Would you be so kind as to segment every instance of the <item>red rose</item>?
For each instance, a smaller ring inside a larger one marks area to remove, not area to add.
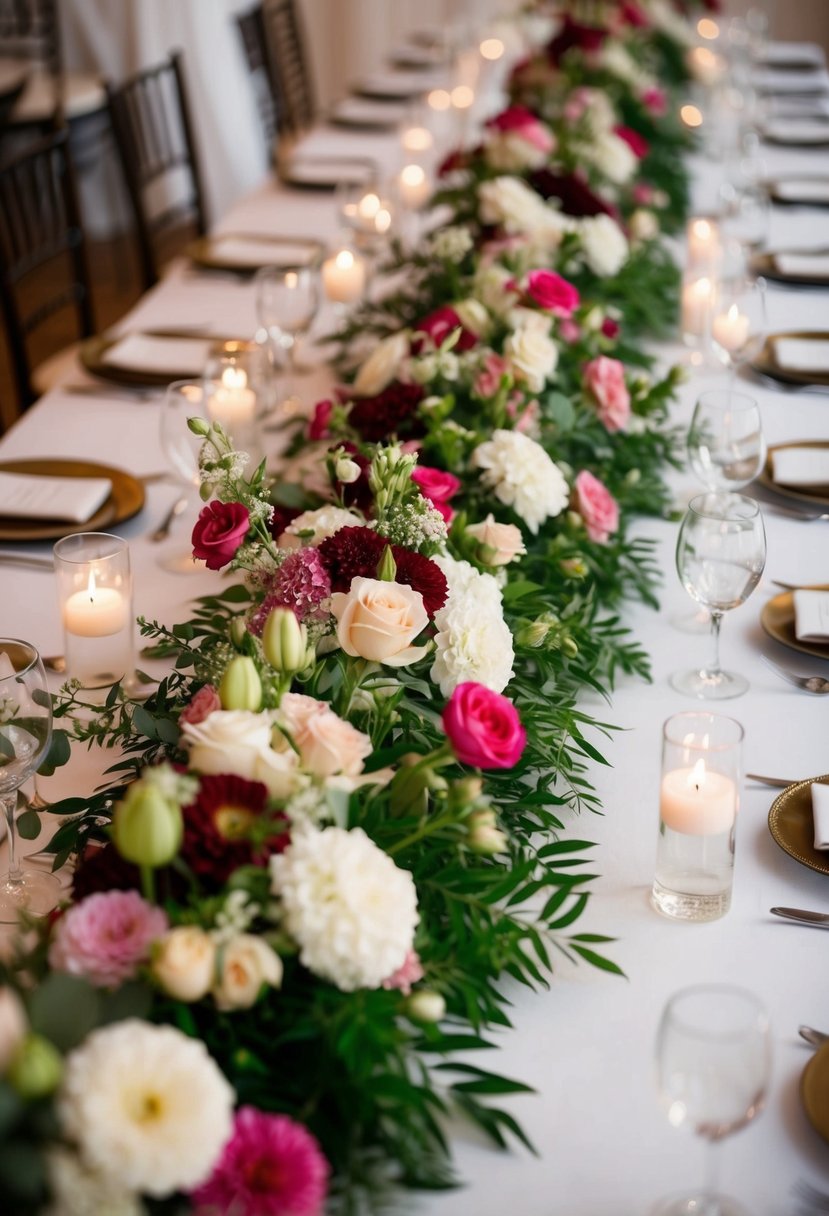
[[[466,682],[457,686],[443,712],[442,719],[444,729],[457,759],[462,763],[479,768],[512,768],[522,756],[526,742],[526,734],[513,703],[506,697],[474,682]]]
[[[454,349],[459,353],[465,352],[475,346],[478,340],[478,336],[464,327],[460,317],[451,306],[443,306],[430,313],[415,325],[415,334],[423,333],[431,340],[435,348],[439,348],[456,328],[462,331]],[[413,353],[418,354],[423,346],[423,341],[415,336],[412,343]]]
[[[457,493],[461,486],[460,480],[452,474],[439,469],[417,465],[412,473],[412,479],[418,487],[422,495],[431,502],[433,506],[443,517],[447,523],[451,522],[454,512],[448,504],[450,499]]]
[[[635,130],[627,126],[619,125],[614,128],[615,135],[626,143],[637,158],[641,160],[646,156],[649,150],[648,142]]]
[[[328,428],[334,406],[330,400],[322,400],[315,405],[313,414],[308,427],[308,440],[320,440],[328,436]]]
[[[537,269],[529,272],[526,278],[526,293],[540,308],[560,318],[569,318],[580,303],[579,293],[575,286],[556,273],[545,269]]]
[[[548,58],[551,64],[558,65],[565,54],[570,50],[576,48],[588,54],[598,51],[607,35],[606,30],[581,24],[573,20],[567,15],[558,34],[549,44],[547,48]]]
[[[203,508],[194,527],[192,535],[193,553],[195,558],[204,560],[209,569],[218,570],[227,565],[234,557],[250,528],[249,510],[240,503],[211,502]]]

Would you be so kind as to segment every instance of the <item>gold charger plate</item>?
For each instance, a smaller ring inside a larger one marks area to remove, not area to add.
[[[777,360],[775,348],[775,342],[780,339],[798,339],[820,341],[829,341],[829,331],[808,331],[781,331],[768,335],[759,353],[751,363],[751,367],[760,374],[784,383],[799,385],[815,385],[829,387],[829,367],[824,370],[813,372],[781,367]]]
[[[829,440],[802,440],[776,444],[769,447],[765,465],[757,478],[759,482],[777,494],[807,505],[829,506],[829,484],[796,488],[785,485],[774,480],[773,475],[773,452],[787,448],[829,449]]]
[[[778,268],[777,257],[790,251],[779,250],[774,252],[755,254],[751,259],[751,268],[754,274],[773,281],[799,286],[822,287],[829,286],[829,274],[823,274],[811,275],[786,273]],[[823,256],[829,253],[828,249],[811,250],[816,256]],[[804,253],[802,249],[793,252]]]
[[[80,359],[83,366],[90,374],[117,384],[140,388],[165,388],[176,380],[201,380],[201,374],[185,369],[172,372],[113,365],[106,361],[107,352],[123,337],[104,334],[92,337],[81,344]],[[162,329],[142,331],[149,337],[188,339],[205,342],[211,347],[211,351],[241,340],[237,338],[225,338],[211,334],[206,335],[193,330]]]
[[[829,1142],[829,1043],[824,1043],[817,1050],[808,1062],[801,1075],[800,1092],[801,1100],[808,1119],[814,1129],[825,1141]]]
[[[788,590],[766,602],[761,611],[760,620],[762,628],[773,639],[790,648],[817,658],[829,660],[829,643],[824,644],[805,642],[798,639],[795,632],[795,618],[793,593]]]
[[[241,274],[254,274],[263,267],[291,268],[300,265],[313,265],[322,259],[324,248],[321,242],[305,237],[282,237],[244,233],[227,233],[217,237],[203,237],[188,245],[185,252],[195,264],[208,269],[225,270]],[[222,256],[221,247],[231,240],[243,241],[248,240],[256,244],[273,246],[274,257],[257,265],[249,261],[245,262]]]
[[[811,799],[811,786],[815,783],[829,785],[829,774],[815,778],[801,781],[787,788],[774,801],[770,809],[768,820],[771,835],[780,848],[797,861],[815,871],[829,875],[829,853],[814,849],[814,826]]]
[[[14,460],[0,463],[0,471],[32,475],[97,478],[103,477],[111,481],[112,489],[108,498],[90,518],[80,523],[54,520],[26,520],[0,515],[0,542],[51,540],[81,532],[105,530],[136,515],[144,505],[144,489],[142,483],[123,470],[93,462],[55,458]]]

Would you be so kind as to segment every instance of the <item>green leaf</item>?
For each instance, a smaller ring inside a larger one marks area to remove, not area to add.
[[[21,839],[28,840],[35,840],[38,836],[40,831],[41,823],[38,813],[34,810],[28,809],[18,817],[16,822],[17,832]]]
[[[56,769],[68,763],[71,753],[70,736],[68,732],[62,729],[53,729],[49,749],[37,772],[45,776],[52,776]]]
[[[66,1052],[79,1044],[97,1024],[100,1012],[100,1001],[98,992],[86,981],[60,972],[51,972],[32,993],[29,1003],[29,1010],[32,1029],[52,1041],[59,1050]]]

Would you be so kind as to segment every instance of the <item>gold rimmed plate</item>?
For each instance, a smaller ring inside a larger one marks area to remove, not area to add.
[[[279,180],[284,184],[294,188],[306,190],[331,190],[343,185],[367,185],[377,173],[377,162],[367,158],[341,157],[315,157],[298,155],[294,158],[287,158],[278,165]]]
[[[814,846],[814,826],[811,795],[811,786],[816,783],[829,786],[829,774],[795,783],[783,791],[774,801],[769,812],[768,824],[772,837],[780,848],[799,863],[815,871],[829,875],[829,852],[816,850]]]
[[[80,360],[85,369],[94,376],[114,383],[137,388],[165,388],[175,380],[200,379],[210,356],[227,344],[239,339],[200,334],[191,330],[158,329],[133,335],[114,336],[110,334],[98,335],[83,342],[80,351]],[[180,366],[165,368],[142,365],[137,357],[135,364],[110,361],[109,357],[118,343],[125,339],[136,338],[167,340],[177,344],[179,352],[184,354]]]
[[[817,658],[829,660],[829,643],[804,642],[797,638],[795,631],[795,616],[793,592],[787,591],[772,598],[763,605],[760,616],[760,623],[767,635],[787,647]]]
[[[816,287],[829,287],[829,272],[807,273],[786,271],[777,260],[789,254],[805,254],[803,250],[780,251],[755,254],[751,260],[751,269],[755,275],[759,275],[769,280],[797,286]],[[822,248],[807,252],[817,257],[829,257],[829,249]]]
[[[762,484],[781,496],[806,505],[829,506],[829,484],[802,485],[798,487],[786,485],[775,480],[773,476],[773,453],[784,449],[795,448],[802,448],[822,450],[829,450],[829,440],[801,440],[777,444],[769,447],[765,465],[757,479]]]
[[[57,539],[80,532],[105,530],[136,515],[144,505],[144,489],[141,482],[124,471],[107,465],[81,460],[49,458],[12,460],[0,463],[0,471],[38,476],[87,478],[106,478],[111,482],[112,488],[108,497],[97,511],[88,519],[80,523],[55,520],[37,520],[0,516],[0,541],[7,542],[16,541],[27,542]]]
[[[196,265],[213,270],[225,270],[240,274],[252,274],[263,267],[292,268],[297,266],[314,265],[322,260],[324,248],[321,242],[305,237],[284,237],[265,234],[241,233],[224,233],[216,236],[200,238],[189,245],[185,251]]]
[[[800,1094],[805,1113],[813,1128],[825,1141],[829,1142],[829,1043],[824,1043],[817,1050],[808,1062],[801,1075]]]
[[[819,370],[807,370],[781,366],[777,359],[776,342],[782,339],[798,339],[804,341],[829,342],[829,331],[813,331],[783,331],[768,335],[760,351],[751,363],[752,370],[782,383],[807,386],[811,385],[829,387],[829,366]]]

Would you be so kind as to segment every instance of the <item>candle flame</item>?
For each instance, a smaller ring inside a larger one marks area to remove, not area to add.
[[[700,36],[709,40],[716,40],[719,36],[720,30],[717,22],[709,18],[701,18],[698,22],[697,27],[697,31]]]
[[[433,144],[433,138],[431,133],[427,128],[415,126],[404,131],[401,140],[404,149],[411,152],[425,151],[431,148]]]
[[[427,101],[431,109],[442,111],[449,109],[452,103],[451,97],[448,91],[444,89],[434,89],[428,94]]]
[[[472,106],[475,98],[473,89],[466,85],[458,85],[452,89],[450,98],[452,106],[458,109],[466,109]]]
[[[485,39],[481,43],[479,49],[482,57],[490,61],[496,61],[502,57],[505,49],[503,41],[494,37]]]
[[[698,219],[693,222],[692,226],[695,235],[702,240],[706,240],[710,238],[712,230],[710,222],[705,219]]]
[[[94,569],[91,567],[89,577],[87,591],[91,603],[94,602],[96,589],[96,583]]]
[[[232,366],[229,366],[223,370],[221,377],[221,383],[223,388],[231,390],[243,389],[247,387],[247,375],[244,369]]]
[[[375,229],[378,234],[383,234],[388,231],[391,225],[392,219],[390,211],[385,208],[379,208],[374,218],[374,223]]]
[[[337,253],[335,261],[338,268],[345,270],[350,269],[354,264],[354,256],[351,250],[344,249]]]
[[[695,128],[701,126],[703,122],[703,117],[702,113],[698,107],[692,104],[684,104],[680,110],[680,117],[687,127]]]
[[[710,279],[706,277],[702,277],[695,282],[693,286],[694,293],[701,298],[705,298],[709,296],[711,292],[712,286]]]
[[[736,322],[739,316],[739,311],[737,303],[732,303],[728,310],[727,314],[729,321]]]
[[[401,172],[401,182],[408,187],[416,187],[422,185],[425,181],[426,176],[423,168],[417,164],[409,164],[404,167]]]
[[[377,194],[369,192],[360,199],[357,209],[359,216],[366,219],[370,219],[376,216],[381,206],[381,201]]]
[[[699,792],[700,786],[704,784],[706,773],[705,761],[701,757],[695,764],[689,776],[688,781],[689,785],[693,784],[696,791]]]

